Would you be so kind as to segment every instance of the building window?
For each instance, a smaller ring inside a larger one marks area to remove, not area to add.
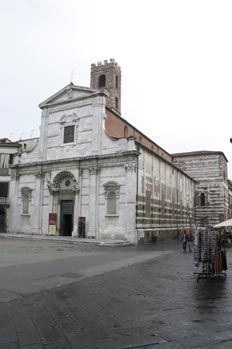
[[[9,164],[12,165],[13,164],[14,154],[10,154],[9,157]]]
[[[112,215],[110,214],[114,215],[117,214],[117,202],[116,193],[114,191],[110,191],[108,194],[107,201],[107,214]]]
[[[0,197],[2,197],[7,198],[8,196],[8,182],[1,182],[0,185]]]
[[[117,183],[113,182],[109,182],[104,186],[105,188],[106,207],[106,215],[111,216],[117,216],[118,214],[118,208],[120,187]]]
[[[64,128],[63,139],[63,143],[73,143],[74,141],[75,130],[75,126],[73,125],[68,125],[70,126],[65,126]]]
[[[9,154],[0,154],[0,168],[8,168],[9,166]]]
[[[115,87],[118,88],[118,76],[116,76],[115,79]]]
[[[200,204],[201,206],[205,206],[205,194],[203,193],[201,193],[200,198]]]
[[[22,214],[25,215],[29,215],[30,211],[31,192],[31,189],[29,188],[23,188],[22,191]]]
[[[115,104],[117,110],[119,108],[119,104],[117,96],[115,99]]]
[[[106,76],[103,74],[99,76],[99,82],[98,86],[101,87],[105,87],[106,83]]]

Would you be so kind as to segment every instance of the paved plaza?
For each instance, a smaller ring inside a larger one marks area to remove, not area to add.
[[[0,348],[13,349],[19,348],[32,349],[60,349],[69,348],[118,349],[141,348],[145,349],[210,348],[232,348],[232,307],[231,303],[232,287],[232,249],[227,250],[228,269],[226,278],[196,281],[196,277],[193,273],[193,253],[183,253],[179,242],[166,242],[151,246],[135,247],[131,246],[117,247],[82,246],[63,242],[33,241],[22,239],[0,239]]]

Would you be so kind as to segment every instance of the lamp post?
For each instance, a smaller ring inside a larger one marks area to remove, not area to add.
[[[230,195],[230,190],[229,193],[229,214],[231,217],[231,206],[232,208],[231,201],[232,199]],[[232,136],[230,139],[230,143],[232,143]]]

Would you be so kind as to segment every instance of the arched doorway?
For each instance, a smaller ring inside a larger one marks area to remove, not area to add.
[[[2,207],[0,207],[0,233],[6,232],[6,210]]]
[[[77,182],[74,176],[71,172],[67,171],[63,171],[58,173],[51,184],[49,181],[48,186],[50,191],[53,195],[53,212],[57,213],[58,219],[58,227],[59,235],[64,236],[71,236],[74,228],[74,220],[75,200],[76,196],[79,191],[79,187]]]

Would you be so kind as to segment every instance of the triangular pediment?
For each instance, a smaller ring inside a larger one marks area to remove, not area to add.
[[[97,92],[96,91],[95,89],[87,88],[88,87],[77,86],[72,83],[69,84],[62,89],[47,99],[38,106],[42,109],[45,107],[62,103],[74,100],[85,97],[87,97]]]

